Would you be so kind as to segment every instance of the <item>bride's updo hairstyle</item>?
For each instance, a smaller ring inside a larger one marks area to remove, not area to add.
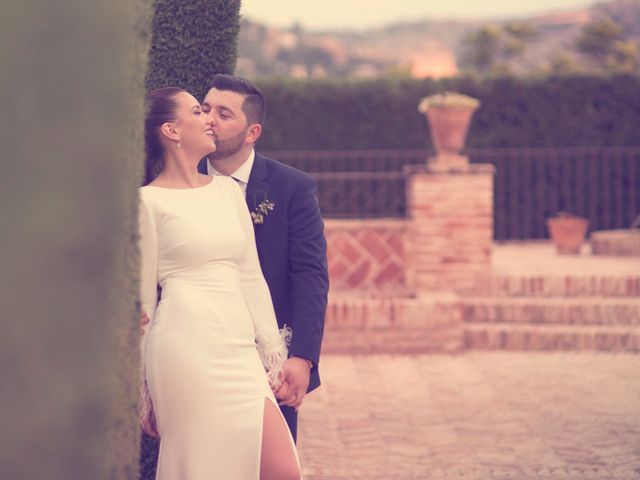
[[[186,90],[176,87],[166,87],[153,90],[147,93],[145,97],[145,108],[146,112],[144,129],[145,147],[146,158],[145,159],[145,172],[143,186],[149,183],[163,170],[163,158],[165,153],[165,149],[160,139],[160,127],[165,123],[175,121],[175,112],[177,107],[176,96]]]

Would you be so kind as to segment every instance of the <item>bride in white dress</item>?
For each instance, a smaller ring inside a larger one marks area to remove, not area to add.
[[[295,445],[273,393],[282,383],[281,365],[286,359],[288,330],[279,331],[269,292],[259,265],[252,223],[241,189],[231,177],[198,175],[196,167],[199,160],[216,149],[212,129],[213,119],[202,111],[195,97],[180,89],[166,88],[150,92],[146,98],[145,142],[147,149],[147,168],[154,160],[163,165],[151,183],[141,188],[140,222],[142,267],[141,289],[142,311],[152,320],[142,338],[143,394],[141,425],[146,432],[161,437],[156,480],[278,480],[301,479],[301,472]],[[157,285],[161,287],[161,299],[157,301]],[[147,169],[147,180],[154,175]]]

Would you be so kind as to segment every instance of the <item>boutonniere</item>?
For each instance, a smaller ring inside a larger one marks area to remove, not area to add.
[[[255,207],[254,211],[250,212],[250,214],[254,224],[264,224],[264,217],[267,216],[274,210],[275,204],[268,199],[265,194],[264,200]],[[254,205],[256,204],[256,200],[254,197]]]

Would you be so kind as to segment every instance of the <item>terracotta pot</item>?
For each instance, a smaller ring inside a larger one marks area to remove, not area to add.
[[[547,225],[552,241],[556,247],[556,251],[560,254],[579,254],[581,247],[584,242],[589,223],[589,219],[573,216],[559,216],[547,219]]]
[[[438,152],[453,153],[458,153],[464,148],[470,121],[477,107],[453,107],[449,106],[439,107],[434,106],[429,108],[426,112],[430,129],[430,133],[433,146]]]

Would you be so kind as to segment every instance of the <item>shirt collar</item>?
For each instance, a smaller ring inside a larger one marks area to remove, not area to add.
[[[248,184],[252,168],[254,163],[255,157],[255,152],[252,148],[250,154],[246,161],[234,172],[230,175],[243,183]],[[213,166],[209,159],[207,162],[208,171],[209,175],[222,175]]]

